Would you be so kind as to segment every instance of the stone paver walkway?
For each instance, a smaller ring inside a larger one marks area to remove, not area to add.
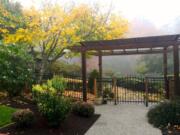
[[[96,106],[96,112],[97,114],[101,114],[100,118],[96,121],[92,127],[87,131],[86,135],[162,135],[160,130],[155,128],[150,125],[147,121],[146,115],[149,108],[146,108],[144,105],[140,104],[120,104],[118,105],[108,105]]]

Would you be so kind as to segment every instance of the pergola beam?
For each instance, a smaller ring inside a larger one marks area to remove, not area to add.
[[[145,43],[125,44],[120,45],[116,44],[100,44],[102,43],[96,44],[87,44],[85,48],[88,51],[95,50],[99,51],[97,50],[112,50],[125,49],[129,49],[144,48],[150,48],[163,47],[167,47],[172,45],[178,42],[172,41],[168,41],[166,42],[157,42]]]
[[[175,34],[177,35],[165,35],[161,36],[143,37],[134,38],[118,39],[110,40],[92,41],[80,42],[81,46],[74,46],[69,48],[74,51],[81,52],[84,48],[86,51],[90,51],[94,50],[97,51],[110,50],[127,49],[132,49],[153,48],[162,47],[162,48],[170,46],[172,46],[175,44],[180,44],[180,39],[179,41],[180,34]]]
[[[113,56],[120,55],[134,55],[149,54],[157,54],[164,53],[164,49],[151,49],[149,50],[141,50],[129,51],[127,50],[123,51],[125,50],[121,51],[114,51],[102,52],[102,56],[111,56],[115,55]],[[99,53],[95,52],[89,52],[90,55],[99,56]],[[166,52],[168,53],[169,52],[173,52],[173,49],[167,49]]]

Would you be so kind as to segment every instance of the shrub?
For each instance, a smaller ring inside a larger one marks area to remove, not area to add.
[[[90,117],[94,115],[95,109],[93,105],[89,103],[83,102],[76,102],[75,104],[74,102],[73,109],[73,113],[80,116],[85,117]]]
[[[180,97],[176,97],[172,102],[172,103],[175,108],[176,113],[175,120],[173,124],[176,125],[180,125]]]
[[[65,81],[64,78],[56,76],[55,75],[51,81],[52,87],[57,90],[58,93],[62,94],[64,91],[66,87],[67,86]]]
[[[17,111],[13,114],[12,119],[12,121],[16,123],[17,127],[24,128],[24,127],[28,127],[32,126],[32,125],[34,122],[35,118],[34,117],[34,113],[28,109],[24,109],[22,110]]]
[[[149,122],[150,123],[156,127],[160,128],[164,128],[168,126],[169,125],[173,125],[180,124],[180,102],[176,100],[174,101],[167,101],[163,103],[161,103],[153,108],[151,109],[150,110],[147,115],[148,116],[148,120]]]
[[[62,93],[63,93],[66,86],[66,85],[63,78],[55,76],[52,80],[48,80],[48,82],[42,85],[34,85],[32,90],[33,92],[33,97],[34,99],[37,103],[39,112],[46,118],[49,124],[49,126],[54,127],[58,127],[61,122],[66,118],[71,109],[71,104],[70,99],[63,97]]]
[[[38,85],[33,85],[32,88],[33,97],[36,102],[38,99],[38,95],[39,97],[40,93],[48,92],[49,93],[54,93],[60,96],[62,96],[62,94],[64,91],[64,90],[66,87],[67,86],[65,81],[64,78],[56,76],[54,77],[53,78],[53,79],[46,81],[48,82],[41,85],[37,84]]]
[[[41,93],[43,90],[42,86],[38,84],[37,85],[33,85],[32,88],[32,92],[33,100],[37,101],[39,93]]]
[[[27,48],[17,45],[10,45],[6,46],[4,45],[0,45],[0,72],[0,89],[6,91],[10,97],[18,96],[22,91],[25,86],[25,84],[31,84],[33,79],[33,60],[31,56],[27,53]]]
[[[33,100],[38,103],[39,99],[40,99],[42,94],[45,93],[55,93],[55,90],[52,88],[47,88],[49,87],[45,84],[41,85],[37,84],[38,85],[34,85],[33,84],[32,89]]]
[[[64,97],[60,97],[54,94],[48,93],[41,93],[40,97],[39,95],[38,104],[38,109],[43,116],[48,120],[49,126],[54,127],[58,127],[61,122],[67,117],[69,112],[70,112],[71,108],[71,105],[70,100]]]
[[[97,70],[93,70],[89,75],[88,82],[88,88],[91,90],[93,90],[94,85],[94,81],[95,77],[97,79],[99,76],[99,74]]]

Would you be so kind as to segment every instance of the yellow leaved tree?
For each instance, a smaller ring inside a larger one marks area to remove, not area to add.
[[[40,76],[39,81],[41,81],[43,75],[46,70],[47,65],[52,63],[64,55],[64,51],[68,46],[72,46],[76,44],[81,41],[109,39],[118,38],[122,37],[128,28],[128,22],[124,19],[122,17],[111,14],[111,12],[101,13],[98,8],[94,8],[87,5],[81,5],[68,9],[63,9],[63,7],[57,6],[47,6],[40,10],[33,8],[27,10],[23,10],[24,21],[25,23],[25,27],[22,27],[16,30],[16,32],[12,34],[8,33],[4,34],[4,43],[7,44],[15,43],[28,45],[35,59],[40,58],[41,60],[40,64],[39,69]]]
[[[13,3],[8,0],[1,0],[0,3],[0,41],[1,39],[3,34],[12,33],[18,28],[23,26],[22,15],[21,9],[21,5],[18,3]]]

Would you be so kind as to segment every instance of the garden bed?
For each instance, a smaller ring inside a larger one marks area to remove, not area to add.
[[[168,129],[163,129],[162,132],[163,135],[180,135],[180,125],[178,126],[169,127]]]
[[[72,114],[70,114],[66,120],[62,123],[60,127],[56,129],[50,128],[49,129],[48,124],[44,118],[40,116],[40,115],[35,104],[31,103],[31,101],[27,102],[23,100],[10,101],[8,100],[0,103],[5,104],[7,104],[12,107],[16,108],[20,108],[23,109],[28,108],[35,113],[36,119],[36,121],[33,127],[22,130],[16,128],[15,125],[11,125],[7,127],[0,129],[0,134],[3,135],[20,135],[18,134],[25,135],[65,135],[72,135],[76,134],[80,135],[84,135],[87,131],[99,117],[101,115],[94,115],[93,117],[89,118],[84,118],[76,116]]]

